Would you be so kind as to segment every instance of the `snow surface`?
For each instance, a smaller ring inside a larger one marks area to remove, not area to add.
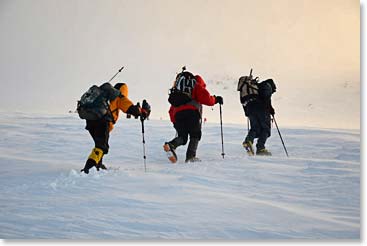
[[[267,145],[273,153],[273,157],[247,157],[241,145],[247,130],[244,120],[244,125],[224,124],[225,158],[221,158],[220,128],[218,124],[207,124],[203,126],[203,136],[198,149],[198,155],[203,161],[199,163],[187,164],[183,162],[186,146],[178,149],[179,162],[175,165],[169,163],[161,145],[176,134],[168,121],[145,121],[147,164],[147,172],[144,171],[141,125],[139,120],[121,118],[110,136],[110,153],[104,159],[110,170],[97,172],[94,168],[88,176],[79,172],[93,147],[93,141],[84,127],[85,123],[74,114],[52,116],[14,113],[0,115],[0,238],[9,239],[124,239],[128,240],[169,239],[243,240],[294,239],[360,239],[360,130],[310,129],[280,129],[291,157],[286,157],[275,127]]]

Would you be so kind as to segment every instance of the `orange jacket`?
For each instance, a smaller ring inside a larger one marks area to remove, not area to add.
[[[132,101],[128,98],[128,88],[126,84],[124,84],[120,87],[120,91],[122,95],[121,97],[119,96],[115,99],[110,102],[110,110],[111,110],[114,121],[114,124],[113,122],[110,122],[109,129],[109,131],[112,131],[115,122],[116,123],[117,122],[119,115],[119,110],[122,110],[125,114],[129,108],[129,107],[133,105]]]

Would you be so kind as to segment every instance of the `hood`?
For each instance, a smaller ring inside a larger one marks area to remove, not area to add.
[[[123,83],[116,83],[114,87],[119,90],[122,95],[126,97],[128,97],[128,88],[127,84]]]

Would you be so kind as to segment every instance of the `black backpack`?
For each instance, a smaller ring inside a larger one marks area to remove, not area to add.
[[[94,85],[87,90],[81,97],[77,104],[77,111],[81,119],[90,120],[98,120],[106,117],[107,116],[111,116],[111,111],[109,107],[109,102],[119,96],[120,94],[119,90],[114,89],[109,83],[105,83],[99,87],[99,86]]]
[[[258,84],[258,89],[259,87],[258,93],[259,91],[259,96],[262,100],[266,100],[270,99],[271,95],[276,92],[276,86],[273,80],[274,79],[267,79]]]
[[[176,76],[175,84],[174,85],[170,90],[168,101],[172,106],[177,107],[188,103],[193,100],[192,99],[192,91],[195,86],[197,81],[192,73],[185,71],[183,71]]]

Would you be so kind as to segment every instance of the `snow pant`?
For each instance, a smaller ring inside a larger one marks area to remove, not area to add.
[[[199,142],[201,138],[201,118],[200,113],[196,110],[184,110],[176,113],[175,118],[176,122],[173,124],[176,130],[178,135],[172,140],[169,143],[174,149],[181,145],[185,145],[188,140],[189,135],[190,137],[190,141],[187,149],[186,156],[186,160],[196,157],[196,153]]]
[[[107,120],[101,119],[103,120],[87,120],[86,123],[86,128],[89,132],[92,137],[95,144],[95,148],[98,148],[102,150],[104,154],[107,154],[109,149],[109,143],[108,145],[109,137],[109,123]]]
[[[248,117],[250,121],[250,129],[246,138],[245,141],[250,141],[253,143],[255,138],[258,138],[256,146],[258,150],[264,149],[267,138],[270,137],[271,133],[271,118],[269,113],[264,110],[252,110],[248,115]]]
[[[86,173],[88,173],[90,168],[94,166],[98,167],[102,166],[102,163],[103,155],[108,153],[109,147],[108,141],[109,139],[109,122],[103,119],[101,120],[87,120],[86,123],[86,128],[89,132],[92,137],[95,144],[95,146],[93,149],[86,162],[84,169],[81,170],[85,172]]]

